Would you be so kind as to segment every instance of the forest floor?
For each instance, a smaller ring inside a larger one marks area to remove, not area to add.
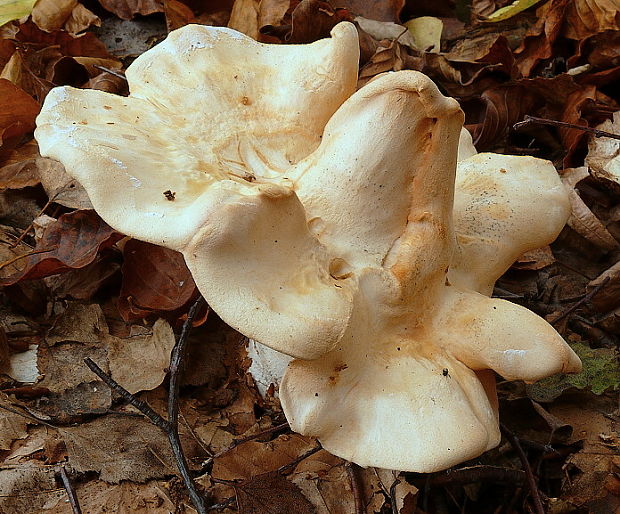
[[[177,428],[193,482],[210,511],[254,513],[495,513],[611,514],[620,512],[619,366],[620,310],[620,5],[617,0],[520,0],[501,16],[491,14],[512,2],[504,0],[377,1],[261,0],[39,0],[29,16],[34,1],[0,1],[0,401],[0,513],[145,513],[196,512],[167,437]],[[531,385],[497,379],[504,438],[497,448],[449,470],[430,474],[403,473],[356,466],[321,450],[317,441],[291,432],[274,391],[262,398],[247,370],[246,340],[200,303],[194,316],[182,375],[171,369],[170,354],[199,294],[181,254],[118,234],[98,217],[83,189],[66,175],[60,163],[40,156],[33,132],[42,102],[53,86],[68,85],[128,95],[124,71],[136,57],[164,39],[169,31],[190,23],[229,26],[269,44],[308,43],[328,36],[335,23],[355,20],[361,35],[360,87],[379,73],[410,68],[431,76],[443,93],[460,101],[477,150],[540,157],[552,161],[570,191],[573,212],[567,226],[551,246],[523,255],[497,283],[494,295],[521,304],[547,319],[581,356],[585,371],[575,376],[556,376]],[[179,396],[171,393],[179,425],[155,424],[83,362],[87,358],[166,419],[171,379],[182,379]],[[608,134],[596,134],[578,127],[599,128]]]

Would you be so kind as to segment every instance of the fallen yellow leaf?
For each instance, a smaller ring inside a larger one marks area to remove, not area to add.
[[[542,0],[517,0],[509,5],[499,9],[487,17],[484,21],[489,22],[497,22],[505,20],[535,5]]]
[[[37,0],[0,0],[0,26],[8,22],[30,14]]]

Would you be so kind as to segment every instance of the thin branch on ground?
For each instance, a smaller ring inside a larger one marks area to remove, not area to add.
[[[294,467],[301,462],[312,455],[323,449],[321,444],[319,442],[318,445],[310,450],[299,456],[294,460],[287,464],[282,466],[276,470],[276,473],[282,474]]]
[[[93,67],[100,70],[127,81],[127,79],[123,72],[116,71],[111,69],[100,65],[95,64]]]
[[[545,512],[537,483],[528,460],[516,435],[503,424],[500,424],[501,429],[504,434],[517,453],[522,464],[528,486],[534,504],[535,514],[545,514]]]
[[[288,421],[279,425],[274,426],[251,435],[240,439],[234,440],[231,445],[217,453],[212,456],[212,459],[218,458],[237,447],[245,443],[256,439],[265,435],[271,434],[275,432],[289,428]]]
[[[611,279],[608,275],[605,279],[582,298],[565,311],[563,312],[550,322],[553,325],[561,321],[590,300],[602,289],[603,289]]]
[[[590,133],[597,137],[605,137],[620,140],[620,135],[597,129],[556,120],[547,119],[533,116],[525,115],[524,120],[513,125],[513,129],[518,130],[531,124],[540,124],[559,127],[562,128],[575,129]]]
[[[396,488],[400,483],[400,479],[396,479],[391,486],[389,492],[390,502],[391,506],[392,514],[399,514],[398,511],[397,501],[396,494]]]
[[[352,462],[348,462],[344,465],[350,480],[352,493],[354,500],[355,510],[355,514],[364,514],[365,510],[363,497],[362,486],[360,482],[360,478],[356,468],[358,467]]]
[[[44,425],[54,429],[59,428],[38,417],[26,412],[23,412],[17,409],[13,408],[0,404],[0,409],[2,409],[15,414],[23,417],[30,420]]]
[[[179,404],[178,400],[181,376],[189,335],[194,317],[205,300],[200,296],[190,309],[182,328],[181,334],[172,351],[170,367],[168,403],[168,420],[166,420],[156,412],[147,404],[128,391],[119,384],[93,361],[89,357],[84,360],[87,366],[104,382],[114,391],[148,418],[166,434],[173,452],[177,466],[193,503],[199,514],[205,514],[207,511],[204,499],[198,491],[195,483],[192,477],[181,445],[178,428],[178,422]]]
[[[82,514],[78,499],[74,488],[71,482],[64,466],[62,466],[59,471],[60,476],[64,487],[67,493],[68,498],[72,509],[73,514]]]
[[[507,483],[519,485],[526,482],[525,471],[494,466],[482,465],[452,470],[442,474],[434,475],[430,481],[430,486],[456,485],[454,484],[463,485],[475,483],[496,483],[503,484]]]

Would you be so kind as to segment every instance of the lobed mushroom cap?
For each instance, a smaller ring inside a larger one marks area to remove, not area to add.
[[[566,194],[550,164],[535,159],[475,153],[457,101],[443,96],[429,78],[413,70],[381,75],[354,93],[359,55],[357,33],[352,24],[342,23],[332,31],[332,37],[309,45],[265,46],[227,28],[184,26],[134,62],[127,71],[130,97],[65,87],[52,90],[44,104],[36,133],[42,155],[58,159],[86,189],[96,210],[111,226],[132,236],[181,251],[203,296],[224,320],[245,335],[294,358],[284,374],[280,390],[283,408],[293,430],[318,437],[327,449],[358,464],[413,471],[435,471],[476,456],[498,443],[497,405],[489,368],[510,379],[534,380],[559,371],[579,371],[580,361],[550,325],[524,308],[487,297],[496,279],[521,252],[547,243],[557,235],[568,215]],[[269,355],[274,367],[286,361]]]

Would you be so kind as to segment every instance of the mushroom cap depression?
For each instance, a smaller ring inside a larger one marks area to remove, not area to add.
[[[128,69],[129,97],[67,87],[53,89],[46,99],[35,130],[42,155],[58,159],[85,188],[97,212],[112,226],[130,236],[181,251],[199,288],[211,307],[232,327],[269,348],[295,358],[287,367],[279,390],[283,408],[293,430],[318,437],[326,449],[361,465],[424,472],[440,470],[478,455],[500,441],[492,370],[509,379],[535,380],[554,373],[579,371],[579,359],[549,324],[523,307],[488,297],[494,282],[523,251],[546,244],[556,237],[568,217],[568,199],[552,165],[538,159],[477,154],[463,129],[463,114],[455,100],[443,96],[429,78],[413,70],[380,75],[355,92],[359,54],[357,32],[352,24],[342,23],[333,28],[332,37],[307,45],[264,45],[230,29],[189,25],[171,33],[166,40],[137,59]]]

